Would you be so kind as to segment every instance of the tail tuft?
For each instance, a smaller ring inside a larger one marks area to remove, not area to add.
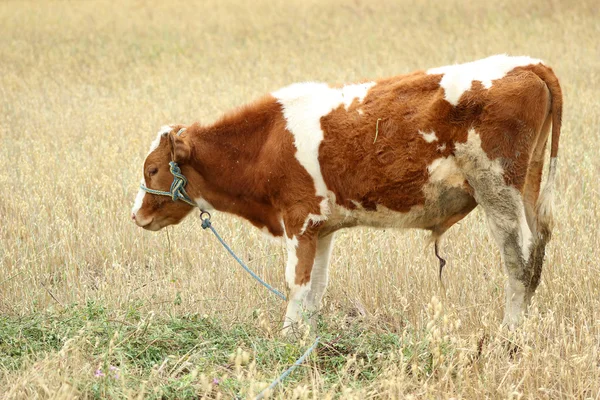
[[[548,178],[536,205],[537,225],[537,231],[541,238],[545,239],[546,241],[550,239],[554,225],[553,213],[554,203],[555,179],[556,174],[557,158],[555,157],[550,159],[550,165]]]

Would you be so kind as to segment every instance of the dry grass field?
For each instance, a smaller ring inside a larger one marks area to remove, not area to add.
[[[0,399],[134,398],[251,398],[302,354],[311,341],[289,343],[277,336],[285,305],[258,285],[228,256],[211,234],[202,230],[196,213],[179,225],[153,234],[136,227],[129,218],[142,170],[142,162],[159,126],[172,122],[212,122],[224,112],[294,81],[318,80],[339,83],[391,75],[504,53],[542,58],[553,67],[563,85],[565,107],[559,162],[556,228],[530,317],[517,332],[501,330],[505,274],[480,209],[448,232],[443,251],[449,263],[444,272],[445,291],[437,279],[437,260],[424,232],[360,229],[340,232],[332,258],[331,279],[320,324],[323,345],[270,396],[284,399],[452,398],[600,399],[600,154],[597,147],[600,140],[600,4],[595,0],[526,2],[510,0],[487,2],[457,1],[217,1],[4,1],[0,2]],[[260,232],[244,222],[217,212],[212,223],[260,276],[284,290],[284,247],[264,240]]]

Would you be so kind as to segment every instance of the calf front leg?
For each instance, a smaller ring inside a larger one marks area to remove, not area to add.
[[[314,333],[316,330],[317,314],[323,294],[326,288],[328,280],[328,265],[333,239],[333,235],[320,238],[314,233],[305,233],[300,236],[286,240],[288,256],[286,268],[286,280],[290,290],[286,314],[283,327],[283,335],[301,336],[304,331],[300,328],[303,324]]]

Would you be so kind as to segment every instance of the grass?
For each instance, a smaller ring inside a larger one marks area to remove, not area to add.
[[[343,1],[216,1],[163,3],[156,0],[113,2],[95,0],[83,2],[0,1],[0,398],[213,398],[252,397],[298,358],[311,342],[287,343],[278,336],[285,305],[249,278],[192,215],[180,225],[158,233],[144,232],[128,219],[147,149],[160,125],[173,122],[214,121],[225,111],[292,82],[314,80],[343,83],[476,59],[497,53],[524,54],[546,60],[561,80],[565,105],[557,184],[556,227],[530,317],[518,332],[510,334],[498,328],[503,312],[505,277],[498,252],[479,209],[448,233],[441,252],[449,262],[444,271],[445,291],[438,283],[436,257],[423,232],[361,229],[343,231],[337,236],[320,328],[324,345],[272,395],[276,398],[600,398],[600,271],[598,264],[600,201],[600,161],[596,149],[600,139],[597,89],[600,85],[598,46],[600,11],[596,1],[473,2]],[[250,267],[279,290],[284,288],[284,250],[280,244],[268,242],[246,222],[218,213],[212,223]]]
[[[217,318],[195,314],[180,315],[158,318],[151,314],[142,316],[137,308],[128,309],[123,315],[113,315],[100,304],[89,302],[84,305],[73,305],[61,310],[53,310],[24,317],[3,317],[0,321],[0,362],[6,375],[22,374],[29,375],[59,370],[53,385],[71,388],[86,396],[97,398],[132,396],[132,391],[144,387],[148,398],[172,398],[193,397],[201,394],[213,397],[223,396],[227,398],[251,396],[264,387],[274,371],[283,371],[297,359],[310,342],[291,343],[267,337],[261,330],[251,324],[227,325]],[[346,323],[346,330],[321,324],[321,346],[310,359],[313,367],[321,371],[322,386],[324,390],[333,390],[349,373],[354,387],[371,386],[390,362],[413,362],[410,367],[419,370],[427,377],[434,373],[433,356],[425,342],[417,344],[404,333],[365,330],[361,323]],[[28,397],[37,393],[17,383],[8,395]],[[286,383],[294,385],[302,380],[302,372],[295,372]],[[442,353],[446,354],[451,350],[443,346]]]

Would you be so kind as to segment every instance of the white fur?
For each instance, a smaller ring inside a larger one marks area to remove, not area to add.
[[[526,56],[512,57],[505,55],[496,55],[487,58],[467,63],[428,69],[427,74],[444,74],[439,84],[445,90],[445,99],[453,105],[457,105],[463,93],[470,89],[473,81],[480,81],[486,89],[491,88],[493,80],[500,79],[513,69],[520,66],[534,65],[542,62],[541,60],[532,58]]]
[[[553,220],[554,193],[557,165],[557,158],[555,157],[550,159],[549,174],[538,201],[538,215],[539,223],[547,226],[552,230]]]
[[[168,133],[172,130],[172,127],[168,125],[163,125],[159,130],[156,137],[152,142],[148,151],[148,155],[158,148],[163,134]],[[135,199],[134,204],[132,208],[132,214],[137,217],[137,212],[141,209],[146,192],[141,189],[139,189]],[[142,176],[141,185],[147,186],[144,178]]]
[[[526,307],[525,294],[526,290],[522,282],[509,275],[505,288],[506,293],[505,310],[503,321],[503,325],[507,326],[511,330],[512,330],[519,325],[523,317]]]
[[[262,235],[262,237],[272,243],[276,243],[281,244],[283,239],[283,236],[274,236],[265,225],[264,227],[262,227],[260,231]]]
[[[464,183],[465,179],[464,175],[459,169],[454,157],[452,155],[447,157],[443,157],[436,159],[428,166],[429,178],[429,182],[435,182],[444,181],[449,186],[460,186]]]
[[[144,197],[146,193],[145,191],[140,188],[136,196],[132,210],[132,214],[136,215],[142,206]],[[145,181],[145,179],[142,179],[140,183],[142,185],[146,186]]]
[[[309,282],[308,284],[295,286],[290,290],[286,312],[283,328],[283,333],[287,335],[287,332],[293,324],[302,320],[302,314],[304,310],[304,306],[307,297],[311,289]]]
[[[285,274],[285,278],[289,288],[292,289],[295,285],[295,276],[296,266],[298,262],[298,258],[296,252],[298,244],[298,239],[294,236],[290,239],[286,237],[287,260]]]
[[[309,213],[301,229],[300,234],[301,235],[305,232],[309,225],[323,221],[327,219],[327,215],[323,215],[311,214]],[[321,205],[321,209],[325,208],[323,207],[329,207],[326,205]],[[325,201],[326,203],[328,202],[325,198],[322,202]]]
[[[432,131],[428,133],[423,132],[419,130],[418,133],[423,136],[424,140],[428,143],[431,143],[438,140],[437,136],[436,136],[435,132]]]
[[[311,274],[311,290],[306,299],[306,307],[311,311],[319,308],[321,300],[328,283],[328,273],[329,261],[333,246],[332,246],[335,233],[328,236],[320,238],[318,240],[315,258]]]
[[[524,262],[527,263],[530,254],[532,241],[532,233],[529,226],[526,218],[524,206],[521,201],[519,208],[519,217],[520,237],[522,254]]]
[[[461,152],[469,153],[481,163],[483,168],[493,173],[498,176],[502,175],[504,171],[499,159],[492,160],[488,158],[487,154],[483,149],[480,135],[473,129],[469,129],[468,134],[467,143],[456,143],[455,148]]]
[[[347,110],[354,100],[357,98],[359,103],[362,103],[367,94],[369,89],[375,85],[375,82],[367,82],[369,83],[347,85],[339,89],[332,89],[335,90],[340,90],[346,110]]]
[[[327,198],[327,188],[322,175],[318,158],[319,154],[319,147],[324,137],[324,133],[321,127],[320,119],[338,107],[343,104],[347,110],[355,99],[362,103],[370,88],[374,86],[374,82],[360,84],[348,85],[338,89],[329,87],[326,83],[307,82],[293,84],[272,93],[282,106],[287,129],[294,135],[294,143],[297,149],[295,156],[313,179],[315,184],[316,195]],[[328,201],[322,201],[320,207],[321,216],[328,215]]]
[[[550,157],[549,173],[548,182],[550,182],[553,184],[555,179],[557,167],[557,159],[556,157],[552,157],[551,159]]]
[[[286,314],[283,328],[285,333],[290,327],[294,323],[301,319],[302,310],[307,296],[311,289],[311,281],[303,285],[296,285],[295,281],[296,275],[296,267],[298,263],[297,251],[298,241],[297,237],[295,235],[290,239],[286,237],[287,259],[285,274],[287,284],[290,290],[289,295]]]
[[[163,125],[159,130],[156,137],[152,143],[148,152],[148,155],[158,148],[159,145],[163,134],[165,134],[171,132],[172,128],[172,127],[168,125]]]
[[[214,210],[214,208],[208,201],[201,197],[199,197],[194,199],[195,203],[197,204],[199,209],[205,211],[209,211]]]

